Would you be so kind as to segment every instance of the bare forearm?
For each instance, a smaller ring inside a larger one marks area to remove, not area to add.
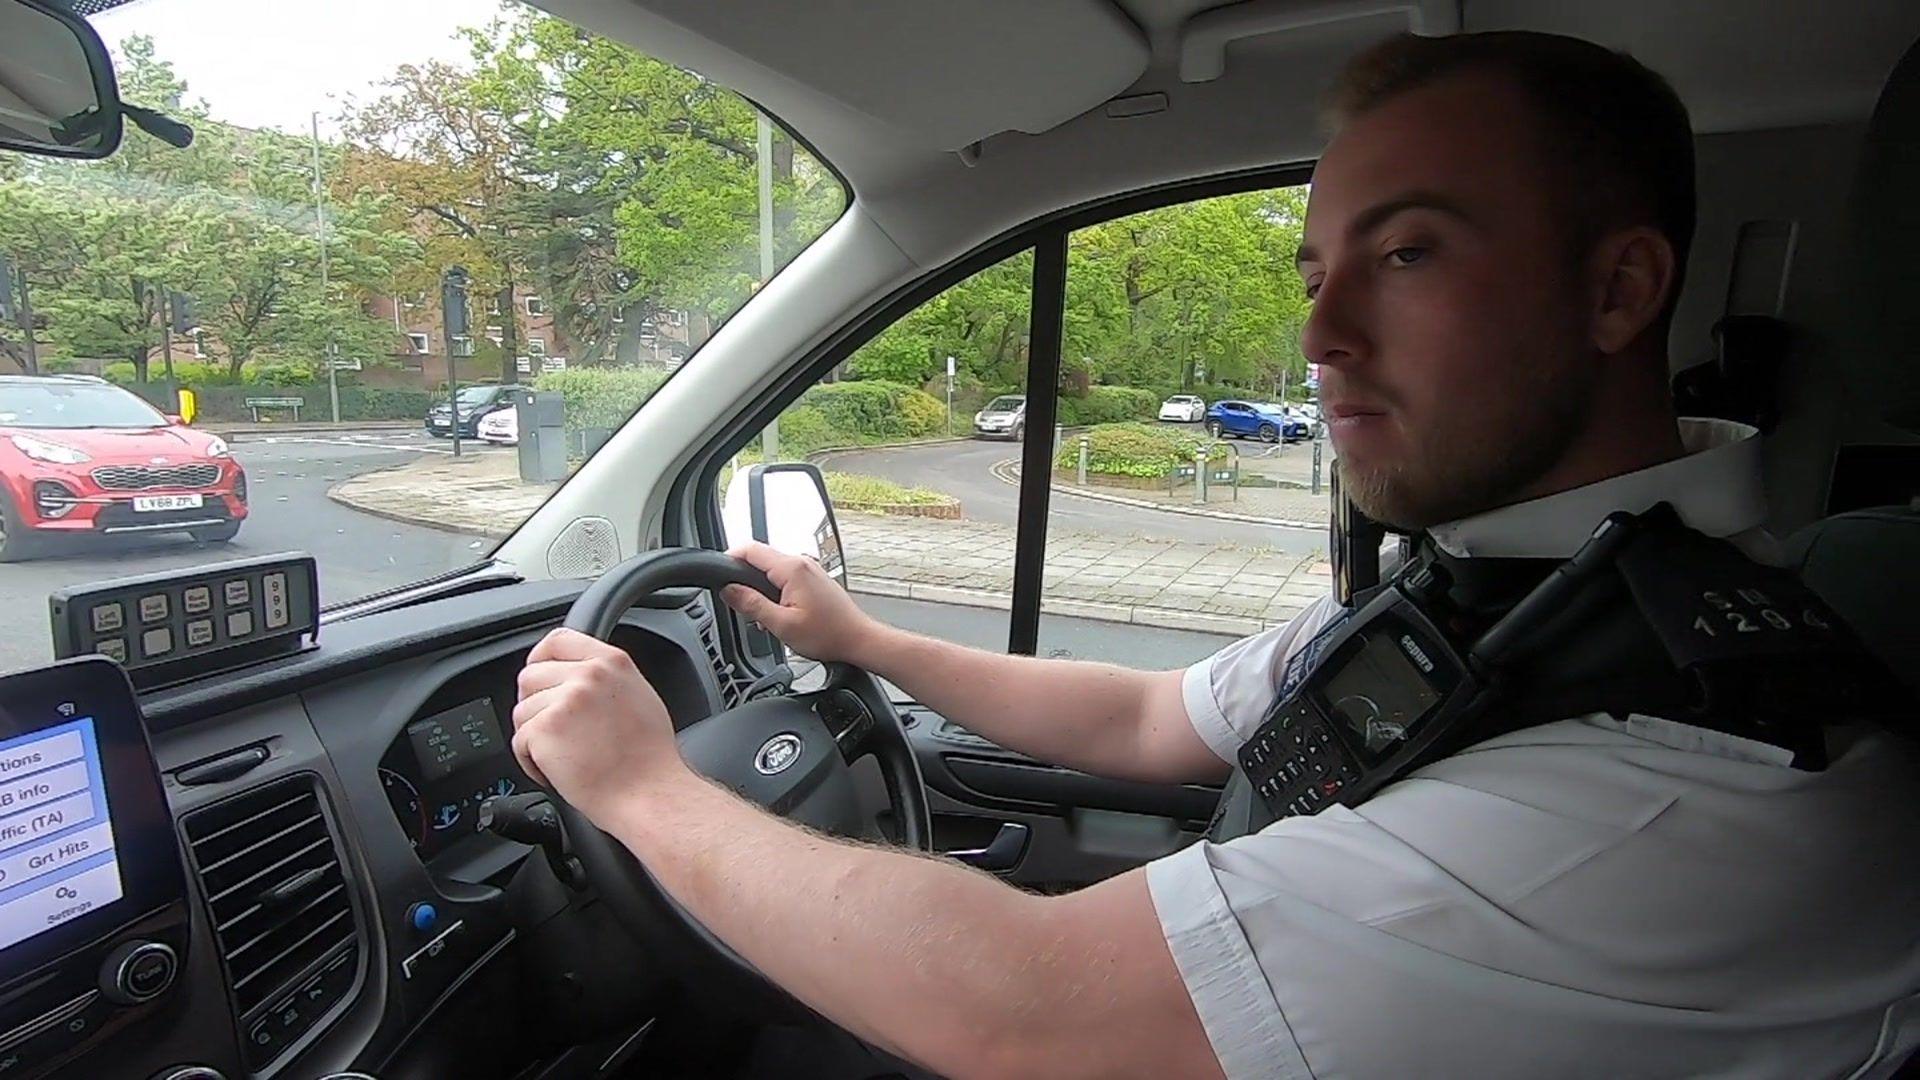
[[[857,1036],[944,1075],[1168,1075],[1212,1062],[1138,880],[1101,886],[1073,898],[1031,896],[951,862],[831,840],[783,822],[691,775],[685,783],[611,810],[604,823],[689,910],[771,979]],[[1126,930],[1088,932],[1112,911],[1123,911]],[[931,1020],[925,1003],[940,1004]]]
[[[1178,672],[1144,672],[1096,662],[1043,659],[985,652],[888,627],[879,627],[854,662],[896,684],[934,711],[1002,745],[1033,757],[1103,776],[1159,782],[1183,782],[1210,778],[1226,769],[1193,733],[1178,696]]]

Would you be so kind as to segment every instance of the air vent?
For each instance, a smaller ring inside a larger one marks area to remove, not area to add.
[[[337,847],[312,774],[302,774],[261,787],[185,817],[183,826],[225,967],[236,1013],[245,1031],[257,1015],[281,1002],[296,986],[357,937],[354,914]]]
[[[683,609],[694,622],[702,643],[707,662],[714,674],[725,708],[732,708],[740,703],[745,687],[737,677],[733,665],[727,661],[720,644],[716,621],[703,599],[696,598]]]

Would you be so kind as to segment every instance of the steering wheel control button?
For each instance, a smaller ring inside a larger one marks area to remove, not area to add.
[[[438,924],[438,912],[434,905],[424,902],[417,902],[409,908],[407,916],[408,923],[415,931],[424,933],[432,930]]]
[[[796,733],[782,732],[766,740],[755,754],[754,767],[761,775],[772,776],[785,771],[800,760],[804,745],[802,739]]]
[[[464,927],[463,921],[455,921],[437,936],[402,962],[402,972],[404,978],[411,980],[417,972],[423,971],[427,965],[440,956],[447,950],[450,938]]]
[[[213,1067],[201,1065],[178,1066],[155,1074],[152,1080],[227,1080],[224,1074]]]
[[[139,1004],[153,999],[166,991],[173,983],[178,971],[178,957],[174,950],[164,943],[135,941],[123,944],[110,953],[103,966],[102,990],[110,1000],[123,1005]]]

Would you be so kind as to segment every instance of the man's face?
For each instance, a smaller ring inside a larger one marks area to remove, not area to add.
[[[1401,528],[1423,528],[1524,498],[1581,433],[1596,372],[1586,332],[1587,305],[1558,189],[1520,88],[1495,75],[1465,73],[1395,97],[1347,123],[1315,168],[1299,268],[1314,306],[1301,338],[1307,359],[1322,365],[1320,392],[1346,491],[1368,516]]]

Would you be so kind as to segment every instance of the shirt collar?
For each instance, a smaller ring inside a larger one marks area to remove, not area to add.
[[[1663,501],[1671,504],[1686,525],[1710,537],[1730,538],[1746,549],[1742,533],[1755,538],[1766,516],[1758,429],[1747,425],[1719,419],[1682,418],[1678,425],[1685,452],[1681,458],[1430,528],[1427,533],[1442,550],[1457,558],[1570,558],[1608,514],[1617,511],[1640,513]]]

